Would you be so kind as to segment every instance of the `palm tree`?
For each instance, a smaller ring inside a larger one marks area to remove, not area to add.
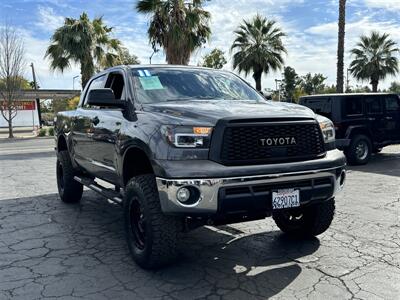
[[[82,83],[83,88],[95,71],[104,68],[114,65],[119,58],[119,54],[121,50],[121,44],[119,40],[110,37],[113,28],[104,25],[102,18],[95,18],[92,22],[86,13],[82,13],[78,19],[69,18],[65,18],[64,25],[56,29],[51,39],[51,43],[47,49],[45,56],[49,58],[51,63],[52,70],[60,70],[61,72],[70,67],[71,62],[80,64]]]
[[[261,78],[263,73],[269,73],[270,70],[276,71],[281,69],[284,63],[283,54],[287,52],[283,44],[282,39],[285,35],[280,28],[276,26],[276,22],[267,19],[257,14],[251,21],[244,20],[243,22],[235,32],[236,37],[231,47],[231,51],[235,51],[233,58],[233,67],[241,72],[244,72],[247,76],[252,70],[257,90],[261,91]]]
[[[345,10],[346,0],[339,0],[339,9],[338,32],[338,37],[337,60],[337,78],[336,91],[339,93],[343,93],[344,77],[344,50],[345,28]]]
[[[385,79],[387,75],[395,75],[399,71],[398,60],[396,56],[400,51],[395,42],[389,38],[389,34],[384,33],[382,35],[375,31],[373,31],[370,36],[361,35],[359,42],[354,49],[351,50],[351,54],[356,58],[351,62],[350,67],[351,74],[358,80],[370,80],[373,92],[377,92],[379,80]]]
[[[201,8],[204,0],[193,0],[189,1],[181,0],[139,0],[136,6],[138,12],[152,15],[148,31],[148,36],[154,51],[159,47],[163,48],[166,55],[166,61],[170,64],[180,64],[187,65],[193,52],[207,42],[210,36],[211,32],[209,25],[210,17],[210,13]]]

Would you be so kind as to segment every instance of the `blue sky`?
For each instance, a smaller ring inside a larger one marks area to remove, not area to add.
[[[308,72],[321,73],[328,77],[327,83],[331,84],[335,83],[338,4],[338,0],[212,0],[206,3],[206,9],[212,13],[212,36],[210,42],[194,53],[190,64],[197,64],[199,60],[213,48],[217,47],[226,51],[228,62],[226,69],[232,69],[229,48],[234,37],[233,32],[243,18],[249,18],[258,13],[275,20],[287,35],[284,42],[289,52],[284,63],[295,68],[298,74],[303,75]],[[148,16],[136,14],[134,7],[137,1],[118,0],[78,1],[58,0],[42,1],[20,0],[0,0],[0,23],[6,21],[17,29],[25,41],[27,62],[33,62],[36,66],[39,84],[43,88],[72,88],[72,78],[80,73],[77,65],[62,73],[50,71],[48,62],[43,57],[53,31],[63,23],[64,17],[78,17],[82,11],[86,11],[91,18],[102,15],[107,25],[115,27],[114,36],[120,39],[129,50],[139,56],[142,63],[148,63],[148,58],[152,51],[147,38]],[[394,40],[400,44],[400,0],[347,0],[347,9],[346,47],[345,62],[347,67],[351,58],[347,52],[356,43],[359,36],[368,33],[372,30],[389,33]],[[282,77],[279,72],[266,75],[263,79],[263,87],[274,88],[274,79]],[[164,63],[165,57],[161,52],[153,57],[153,63]],[[380,87],[387,87],[392,80],[400,80],[399,76],[396,78],[388,78]],[[361,83],[350,77],[350,85],[365,84],[369,82]],[[25,76],[31,78],[28,68]],[[247,80],[253,84],[251,77]]]

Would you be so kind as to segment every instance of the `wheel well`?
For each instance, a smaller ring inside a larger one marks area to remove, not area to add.
[[[153,174],[153,169],[150,161],[148,157],[144,151],[140,149],[136,148],[132,148],[127,151],[124,158],[123,167],[123,181],[125,186],[129,180],[133,177],[140,175],[149,174]]]
[[[58,137],[57,150],[58,152],[66,150],[68,150],[67,145],[67,143],[65,137],[61,135],[61,136]]]
[[[356,135],[360,135],[361,134],[367,136],[371,141],[371,136],[367,129],[365,128],[355,128],[351,130],[350,135],[349,134],[350,139],[353,139]]]

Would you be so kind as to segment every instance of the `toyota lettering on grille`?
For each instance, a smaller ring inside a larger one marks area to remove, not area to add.
[[[259,139],[259,145],[262,146],[286,146],[295,145],[297,144],[296,139],[295,137],[275,137],[271,138],[265,138]]]

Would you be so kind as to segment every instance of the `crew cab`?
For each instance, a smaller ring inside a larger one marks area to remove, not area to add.
[[[350,164],[360,165],[368,163],[372,153],[376,153],[386,146],[400,143],[400,98],[397,94],[385,93],[365,93],[361,94],[333,94],[305,96],[300,98],[300,104],[307,106],[316,113],[324,116],[332,120],[335,126],[336,136],[336,144],[338,148],[343,150]]]
[[[92,77],[82,93],[77,110],[58,113],[56,119],[57,183],[61,200],[69,203],[80,202],[84,185],[123,206],[127,242],[133,259],[143,268],[158,268],[173,261],[177,257],[180,234],[202,225],[217,225],[261,219],[272,216],[280,229],[287,234],[299,237],[319,235],[329,228],[334,215],[336,195],[344,185],[346,160],[343,154],[335,148],[334,128],[332,122],[303,106],[269,101],[239,77],[231,72],[197,67],[162,65],[115,66]]]

